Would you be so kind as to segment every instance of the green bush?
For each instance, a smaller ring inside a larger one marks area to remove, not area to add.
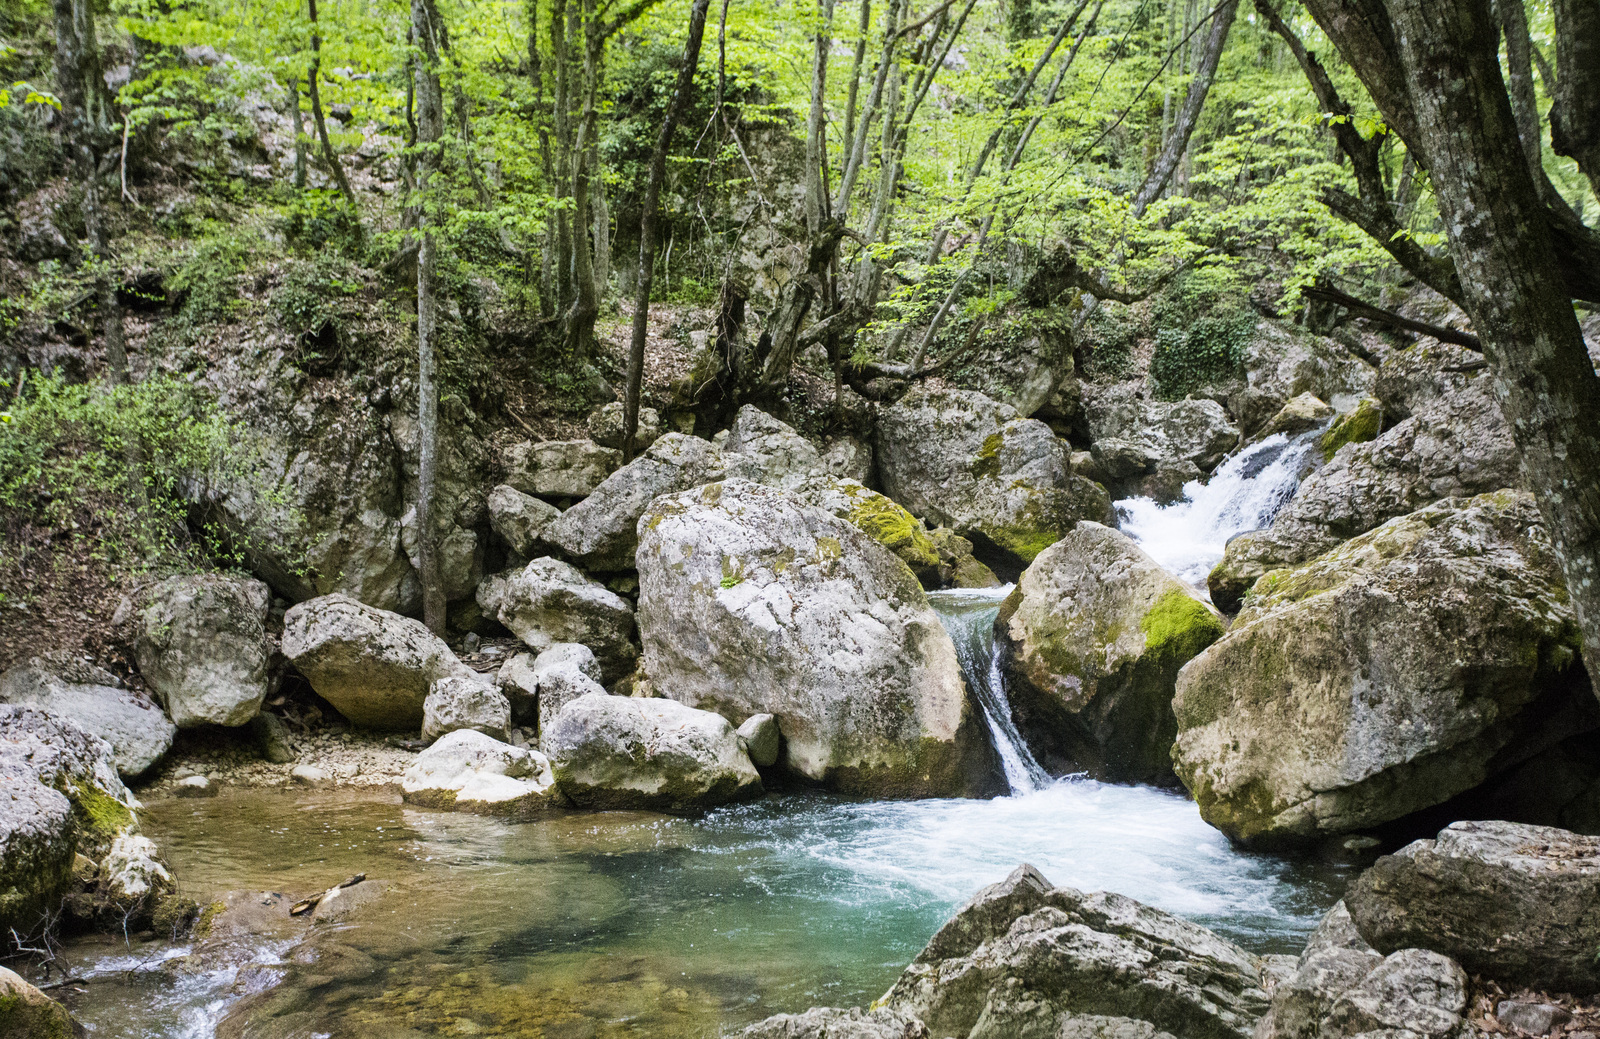
[[[1222,317],[1208,316],[1199,318],[1185,328],[1160,328],[1149,371],[1159,399],[1178,400],[1208,384],[1226,381],[1242,374],[1244,352],[1255,330],[1255,317],[1247,311]]]
[[[190,254],[167,281],[168,290],[182,300],[179,315],[191,324],[227,320],[240,308],[239,279],[248,266],[259,241],[232,229],[218,230],[201,239]]]

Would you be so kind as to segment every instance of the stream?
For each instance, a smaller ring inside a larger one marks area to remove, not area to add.
[[[1057,885],[1114,890],[1204,924],[1256,953],[1295,953],[1350,875],[1338,866],[1242,852],[1206,824],[1181,793],[1046,775],[1015,731],[994,653],[991,629],[1003,590],[932,593],[996,743],[1012,793],[992,800],[862,801],[815,793],[777,795],[692,820],[643,813],[563,814],[525,825],[406,807],[393,794],[232,789],[211,800],[152,800],[142,817],[188,894],[203,903],[229,890],[268,890],[303,897],[358,872],[389,886],[377,903],[318,939],[318,963],[298,968],[266,1014],[249,1019],[251,1037],[543,1036],[552,1039],[623,1036],[711,1037],[778,1012],[870,1003],[886,989],[948,915],[978,889],[1029,861]],[[113,1039],[206,1039],[236,1001],[263,978],[260,968],[189,973],[169,969],[189,947],[98,938],[70,945],[65,959],[86,984],[62,996],[93,1036]],[[1162,509],[1141,500],[1118,503],[1127,528],[1157,558],[1200,586],[1228,535],[1265,523],[1294,489],[1302,447],[1278,436],[1244,451],[1183,501]],[[286,943],[263,939],[251,958],[268,966],[297,958]]]

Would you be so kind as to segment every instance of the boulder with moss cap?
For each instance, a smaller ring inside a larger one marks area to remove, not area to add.
[[[877,460],[885,491],[895,501],[928,522],[946,526],[972,541],[984,563],[1016,573],[1081,519],[1103,520],[1110,509],[1105,489],[1072,473],[1069,447],[1041,421],[1019,418],[1015,410],[973,391],[918,389],[884,411],[877,425]]]
[[[1449,499],[1387,523],[1299,567],[1271,572],[1258,581],[1226,636],[1198,656],[1179,675],[1174,706],[1179,727],[1173,763],[1206,820],[1237,840],[1285,844],[1377,826],[1443,802],[1554,744],[1600,723],[1577,657],[1581,640],[1559,567],[1531,495],[1505,491],[1469,499]]]
[[[924,523],[886,496],[872,490],[853,479],[818,478],[804,483],[796,492],[803,500],[851,523],[888,548],[911,568],[925,588],[958,587],[993,587],[999,584],[992,571],[973,557],[971,543],[947,528],[928,529]]]
[[[8,968],[0,967],[0,1037],[7,1039],[75,1039],[87,1034],[65,1008],[36,987]]]
[[[643,648],[642,671],[662,694],[741,723],[753,714],[774,714],[786,739],[779,768],[798,779],[846,791],[882,796],[941,796],[1000,792],[1000,780],[980,716],[965,687],[953,644],[910,569],[888,549],[855,526],[780,490],[737,479],[657,499],[641,522],[639,620]]]
[[[1012,707],[1029,744],[1054,772],[1084,771],[1109,780],[1172,783],[1170,752],[1177,728],[1171,705],[1178,669],[1224,634],[1220,616],[1194,590],[1165,571],[1125,534],[1096,523],[1084,522],[1038,556],[1002,606],[996,624]]]

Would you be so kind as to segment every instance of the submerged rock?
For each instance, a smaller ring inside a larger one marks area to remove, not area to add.
[[[762,783],[731,725],[721,716],[670,700],[611,696],[603,693],[585,695],[564,706],[541,739],[561,791],[578,806],[603,809],[641,808],[677,812],[691,812],[762,795]]]
[[[26,664],[0,674],[0,703],[37,705],[56,715],[72,719],[79,727],[110,744],[118,772],[126,779],[136,778],[150,769],[169,750],[177,729],[160,708],[130,691],[110,684],[114,679],[105,673],[105,683],[83,684],[65,681],[48,662],[35,657]]]
[[[545,812],[562,804],[547,757],[538,752],[512,746],[475,730],[461,729],[446,734],[420,754],[401,779],[402,799],[408,804],[523,820]]]
[[[1187,585],[1167,573],[1127,535],[1096,523],[1082,522],[1034,560],[1002,606],[996,624],[1012,709],[1031,747],[1056,772],[1084,771],[1114,781],[1172,783],[1171,748],[1178,729],[1171,705],[1179,668],[1224,634],[1220,616]]]
[[[447,676],[477,677],[453,655],[449,647],[418,621],[366,606],[344,595],[331,595],[301,603],[287,610],[281,650],[317,691],[355,725],[379,729],[416,729],[422,724],[425,700],[434,681]]]
[[[1356,928],[1380,953],[1415,946],[1454,957],[1469,971],[1519,987],[1589,994],[1600,991],[1600,967],[1594,954],[1600,946],[1600,838],[1580,836],[1560,829],[1495,821],[1452,823],[1433,839],[1417,841],[1380,860],[1353,883],[1345,899]]]
[[[134,648],[141,673],[164,705],[171,720],[181,729],[209,723],[234,727],[248,724],[257,713],[267,692],[269,651],[265,628],[270,592],[263,582],[218,574],[198,574],[168,578],[146,594],[148,603],[137,615]]]
[[[971,391],[917,389],[886,410],[877,425],[877,458],[886,494],[927,521],[947,526],[975,543],[985,561],[1020,568],[1061,537],[1079,519],[1105,520],[1110,500],[1103,488],[1072,473],[1068,447],[1042,421],[1019,418],[1014,409]]]
[[[631,671],[638,654],[633,641],[634,612],[625,600],[569,564],[549,557],[534,560],[522,568],[489,578],[479,587],[478,600],[481,606],[536,651],[543,651],[558,643],[581,643],[591,649],[607,680],[616,680]]]
[[[1296,569],[1275,571],[1259,581],[1228,633],[1185,667],[1177,681],[1175,767],[1206,820],[1235,839],[1296,842],[1372,827],[1446,801],[1562,739],[1600,724],[1576,661],[1580,640],[1561,574],[1531,495],[1508,491],[1469,499],[1451,499],[1392,521]]]
[[[680,433],[669,433],[661,437],[645,453],[606,478],[591,495],[567,510],[548,529],[548,539],[583,566],[597,572],[633,569],[639,519],[655,496],[694,487],[723,477],[723,454],[710,442]]]
[[[781,767],[798,777],[842,790],[882,796],[932,796],[997,792],[999,780],[985,730],[964,686],[953,644],[912,573],[884,547],[855,527],[780,491],[737,479],[657,499],[641,522],[639,618],[644,652],[642,670],[662,694],[740,722],[756,713],[774,714],[786,738]]]

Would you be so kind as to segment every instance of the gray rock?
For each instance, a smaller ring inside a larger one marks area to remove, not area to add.
[[[435,550],[443,595],[450,602],[470,597],[483,575],[483,540],[476,531],[441,521],[436,532]],[[402,547],[412,567],[420,574],[421,568],[421,547],[417,538],[416,509],[412,505],[401,518],[401,533]]]
[[[850,479],[869,485],[874,482],[876,471],[872,448],[864,442],[854,437],[841,436],[830,439],[822,453],[821,468],[823,472],[840,479]]]
[[[401,779],[402,799],[409,804],[524,820],[543,813],[562,804],[548,760],[538,752],[512,746],[472,729],[459,729],[445,735],[422,752]]]
[[[1292,437],[1323,425],[1335,415],[1334,409],[1311,393],[1307,392],[1290,399],[1256,434],[1257,440],[1279,433]]]
[[[174,786],[174,793],[176,797],[189,799],[213,797],[220,793],[220,787],[209,780],[205,775],[192,775],[179,780]]]
[[[156,899],[175,892],[176,884],[170,872],[162,861],[155,845],[149,838],[134,834],[123,834],[115,839],[99,867],[100,877],[99,894],[124,912],[130,912],[142,907],[148,909]]]
[[[1250,955],[1199,926],[1113,893],[1084,894],[1068,888],[1054,888],[1031,867],[1021,867],[1005,880],[978,893],[935,936],[878,1004],[925,1021],[934,1036],[969,1035],[982,1020],[1030,1021],[1029,1034],[1054,1035],[1054,1029],[1034,1033],[1034,1029],[1079,1019],[1073,1028],[1094,1028],[1086,1017],[1131,1018],[1185,1039],[1248,1036],[1268,1004],[1257,965]],[[994,1036],[1017,1033],[995,1028]]]
[[[602,693],[585,695],[565,705],[542,737],[542,746],[549,757],[559,789],[578,806],[605,809],[638,808],[688,813],[761,795],[762,783],[730,724],[723,717],[670,700],[611,696]]]
[[[600,684],[602,673],[589,647],[574,643],[557,643],[539,654],[519,654],[502,667],[497,677],[497,685],[511,701],[512,723],[543,730],[566,703],[579,696],[606,691]]]
[[[34,704],[60,716],[71,718],[80,728],[110,743],[119,774],[130,780],[148,771],[169,749],[177,729],[158,707],[127,690],[104,684],[71,684],[48,669],[49,663],[38,658],[0,674],[0,703]]]
[[[631,672],[638,653],[633,641],[634,612],[627,602],[568,563],[546,557],[529,562],[524,568],[487,578],[478,591],[478,603],[534,650],[541,652],[558,643],[580,643],[590,647],[608,682]]]
[[[506,740],[510,723],[510,706],[506,695],[478,676],[451,675],[439,678],[432,685],[424,703],[424,715],[421,732],[424,739],[435,740],[447,733],[462,729],[472,729],[502,741]]]
[[[1600,946],[1600,838],[1580,836],[1560,829],[1503,822],[1457,822],[1440,831],[1436,839],[1416,841],[1391,856],[1385,856],[1353,882],[1345,900],[1361,935],[1381,952],[1411,947],[1425,948],[1456,959],[1470,972],[1540,990],[1589,994],[1600,990],[1600,966],[1593,955]]]
[[[1225,394],[1229,412],[1237,418],[1243,431],[1251,436],[1293,397],[1309,392],[1341,413],[1352,409],[1361,398],[1372,395],[1377,370],[1335,340],[1310,334],[1281,322],[1264,319],[1258,323],[1256,333],[1245,347],[1243,363],[1246,377],[1242,385],[1226,387]]]
[[[1106,520],[1110,502],[1103,488],[1071,473],[1068,446],[1041,421],[1019,418],[1014,409],[971,391],[917,389],[884,411],[877,425],[877,460],[886,494],[925,521],[949,527],[973,542],[987,563],[987,553],[1012,566],[1025,567],[1041,550],[1060,538],[1079,519]]]
[[[745,405],[738,411],[723,447],[724,455],[730,466],[736,463],[730,456],[743,456],[739,461],[740,475],[770,486],[792,489],[825,472],[820,451],[793,428],[751,405]]]
[[[621,453],[615,449],[602,447],[590,440],[520,442],[504,451],[505,483],[527,494],[548,497],[586,497],[621,465]]]
[[[165,706],[170,719],[181,729],[209,723],[235,727],[246,724],[258,713],[266,693],[269,646],[264,628],[271,594],[263,582],[220,574],[194,574],[164,580],[147,594],[147,605],[137,614],[134,647],[141,673]]]
[[[952,643],[910,570],[882,545],[851,525],[774,488],[731,480],[657,499],[641,521],[639,618],[644,654],[641,668],[660,694],[740,720],[761,712],[775,715],[786,739],[781,766],[793,776],[841,789],[884,796],[927,796],[993,793],[998,783],[991,749],[976,710],[968,698]]]
[[[1495,1016],[1500,1024],[1526,1034],[1537,1036],[1548,1035],[1559,1025],[1564,1024],[1572,1019],[1571,1013],[1556,1005],[1548,1003],[1511,1000],[1502,1000],[1496,1005]]]
[[[1448,497],[1469,496],[1521,485],[1517,450],[1484,379],[1463,390],[1434,402],[1373,440],[1341,447],[1330,462],[1305,479],[1268,529],[1239,535],[1228,543],[1226,555],[1208,579],[1214,603],[1231,613],[1251,585],[1266,571],[1308,560],[1387,521]]]
[[[633,569],[639,519],[655,496],[691,488],[723,477],[724,467],[721,452],[709,442],[677,432],[663,435],[646,453],[606,478],[589,497],[569,508],[547,528],[546,538],[569,556],[590,570],[607,571]]]
[[[300,764],[290,771],[290,780],[297,785],[313,788],[324,788],[333,786],[333,778],[327,771],[317,766],[309,764]]]
[[[1448,957],[1424,949],[1408,948],[1392,954],[1334,1002],[1319,1033],[1326,1039],[1347,1039],[1391,1029],[1409,1035],[1442,1039],[1458,1034],[1467,1006],[1467,978],[1460,966]]]
[[[281,650],[320,694],[355,725],[378,729],[417,729],[422,723],[425,700],[434,680],[451,675],[476,676],[456,658],[447,645],[418,621],[364,605],[344,595],[331,595],[294,605],[287,612]]]
[[[1561,574],[1531,495],[1508,491],[1467,500],[1451,499],[1393,521],[1295,569],[1271,572],[1260,581],[1226,635],[1190,662],[1179,675],[1174,708],[1180,730],[1173,751],[1174,767],[1209,822],[1237,840],[1300,844],[1376,826],[1452,798],[1568,736],[1594,728],[1594,704],[1575,667],[1580,642]]]
[[[587,421],[587,428],[591,440],[603,447],[617,449],[622,449],[624,436],[624,405],[620,402],[611,402],[603,405],[591,413]],[[653,408],[641,406],[638,412],[635,440],[635,451],[644,451],[659,438],[662,431],[659,413]]]
[[[68,720],[32,704],[0,705],[0,832],[0,934],[15,926],[19,933],[30,933],[46,910],[55,908],[71,877],[75,854],[82,853],[94,861],[104,856],[118,836],[138,832],[133,810],[138,804],[119,778],[110,745]]]
[[[1222,405],[1215,400],[1195,399],[1167,402],[1146,399],[1141,388],[1124,383],[1103,389],[1084,402],[1092,439],[1091,450],[1108,476],[1121,481],[1141,473],[1191,463],[1201,472],[1211,472],[1238,443],[1241,435]],[[1096,451],[1103,440],[1111,443]],[[1135,460],[1142,460],[1143,466],[1135,466]]]
[[[537,555],[543,544],[542,537],[549,526],[561,514],[559,510],[539,499],[502,483],[493,489],[486,500],[492,529],[516,552],[525,558]]]
[[[266,761],[277,764],[285,764],[295,760],[296,754],[291,736],[281,719],[272,713],[262,712],[252,722],[252,728],[258,751]]]
[[[995,627],[1013,711],[1030,744],[1054,772],[1084,772],[1115,781],[1172,783],[1171,747],[1178,728],[1171,705],[1179,668],[1224,634],[1222,619],[1194,590],[1165,571],[1125,533],[1086,520],[1037,556],[1001,608]]]
[[[779,1014],[747,1027],[739,1034],[745,1039],[928,1039],[928,1030],[919,1020],[883,1007],[864,1012],[858,1008],[813,1008],[799,1014]]]
[[[1342,900],[1326,915],[1310,938],[1291,976],[1278,984],[1273,991],[1270,1011],[1258,1035],[1262,1039],[1316,1039],[1321,1033],[1322,1022],[1337,999],[1357,984],[1382,962],[1384,958],[1361,939]]]
[[[1458,394],[1471,384],[1485,378],[1485,373],[1475,367],[1483,361],[1481,355],[1458,345],[1442,343],[1431,338],[1423,338],[1409,348],[1393,352],[1379,368],[1372,394],[1379,400],[1383,413],[1395,421],[1404,419],[1444,398]]]
[[[753,764],[762,768],[770,767],[776,764],[781,750],[781,733],[774,715],[762,713],[750,716],[737,728],[737,733]]]

